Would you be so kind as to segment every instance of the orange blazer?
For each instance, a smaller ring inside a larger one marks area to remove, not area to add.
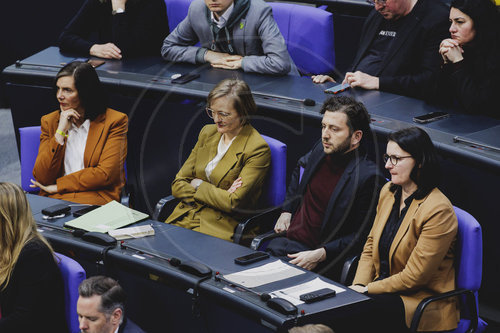
[[[439,189],[435,188],[423,199],[413,200],[395,236],[389,251],[390,277],[376,282],[380,271],[379,242],[384,228],[393,206],[395,199],[393,194],[389,189],[391,183],[387,183],[382,189],[373,226],[365,244],[358,266],[353,284],[360,284],[368,286],[368,293],[374,294],[391,293],[398,293],[402,299],[405,307],[406,324],[409,327],[417,306],[424,298],[455,289],[454,249],[458,225],[457,219],[450,201],[446,197]],[[424,312],[419,327],[419,331],[437,331],[456,329],[459,318],[458,305],[455,298],[439,301],[430,304]]]
[[[84,155],[84,169],[64,176],[64,159],[66,145],[61,145],[55,140],[54,136],[58,126],[60,110],[58,110],[46,115],[41,118],[41,132],[39,152],[34,167],[33,174],[37,181],[44,185],[57,184],[58,193],[51,194],[41,191],[40,195],[81,203],[102,205],[114,200],[119,201],[121,190],[125,183],[124,164],[127,152],[127,137],[128,119],[126,114],[108,108],[105,113],[98,116],[90,125]]]

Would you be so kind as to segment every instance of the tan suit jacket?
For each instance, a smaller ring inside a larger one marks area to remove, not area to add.
[[[270,150],[266,142],[254,128],[248,124],[243,127],[223,157],[212,172],[209,181],[206,176],[205,169],[208,163],[216,156],[218,144],[221,137],[215,125],[206,125],[201,131],[197,142],[189,157],[181,168],[172,184],[172,194],[181,201],[165,222],[170,223],[175,223],[182,219],[195,217],[191,226],[182,225],[198,231],[230,241],[239,219],[251,213],[257,208],[263,185],[271,160]],[[242,186],[231,194],[227,191],[238,177],[242,177]],[[193,178],[202,178],[203,182],[196,190],[189,184]]]
[[[406,325],[410,326],[413,315],[420,301],[427,297],[455,289],[454,248],[458,226],[457,219],[451,204],[444,194],[435,187],[424,199],[414,199],[411,204],[395,236],[389,251],[390,277],[376,282],[380,272],[379,243],[382,233],[393,206],[395,199],[388,182],[384,187],[381,192],[375,220],[364,247],[353,284],[367,285],[369,294],[398,293],[401,297],[405,307]],[[435,302],[428,306],[422,317],[419,327],[419,331],[435,331],[450,330],[456,328],[459,317],[456,299]]]
[[[43,185],[57,184],[58,193],[51,194],[41,191],[41,195],[80,203],[101,205],[114,200],[119,201],[121,189],[125,183],[124,164],[127,152],[127,135],[128,120],[127,115],[108,108],[105,113],[98,116],[90,125],[84,155],[84,169],[64,176],[64,159],[66,145],[61,145],[55,140],[54,136],[58,126],[60,112],[57,110],[41,118],[41,134],[39,151],[33,171],[34,177]]]

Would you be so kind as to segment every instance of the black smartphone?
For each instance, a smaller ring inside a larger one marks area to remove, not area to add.
[[[350,85],[346,83],[347,84],[339,84],[332,87],[323,91],[326,93],[336,94],[338,93],[346,90],[350,88]]]
[[[92,206],[87,206],[78,210],[72,213],[74,217],[79,217],[97,208],[102,207],[98,205],[90,205]]]
[[[269,258],[270,255],[268,253],[258,251],[260,252],[251,253],[251,254],[236,258],[234,260],[235,263],[241,265],[245,265],[259,261],[264,259]]]
[[[171,83],[178,84],[184,84],[200,77],[200,74],[196,73],[186,73],[177,78],[171,80]]]
[[[414,117],[413,121],[420,124],[427,123],[441,119],[443,119],[449,117],[449,114],[445,112],[432,112],[427,114]]]
[[[333,297],[336,295],[336,291],[332,289],[327,288],[323,288],[323,289],[300,295],[300,300],[304,301],[306,303],[310,303],[314,302],[328,298]]]
[[[104,60],[96,59],[91,59],[87,61],[89,62],[87,63],[91,64],[93,68],[96,68],[100,66],[106,62]]]
[[[58,204],[56,205],[50,206],[43,209],[42,210],[42,214],[46,216],[53,217],[59,215],[65,214],[71,211],[71,207],[69,205],[65,204]]]

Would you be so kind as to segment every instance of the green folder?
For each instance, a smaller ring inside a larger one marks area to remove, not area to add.
[[[150,215],[129,208],[115,201],[111,201],[111,202],[87,213],[71,221],[65,223],[65,226],[81,229],[88,231],[100,232],[105,233],[111,230],[117,229],[134,223],[148,218]]]

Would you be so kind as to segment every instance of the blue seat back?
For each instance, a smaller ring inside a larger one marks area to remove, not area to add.
[[[301,73],[306,74],[317,74],[331,72],[335,69],[334,31],[333,24],[333,14],[322,9],[310,6],[272,2],[268,4],[272,7],[274,17],[287,45],[290,55]]]
[[[280,141],[262,134],[262,136],[270,148],[271,152],[271,165],[267,179],[265,185],[264,183],[263,195],[265,195],[265,202],[266,206],[280,206],[284,200],[286,193],[286,164],[287,146]]]
[[[59,253],[54,253],[58,259],[58,265],[61,272],[64,284],[65,294],[65,307],[66,319],[70,333],[76,333],[80,332],[77,310],[77,303],[79,295],[78,291],[78,287],[82,281],[86,278],[86,272],[78,262],[66,256]]]
[[[31,184],[30,179],[34,179],[33,174],[33,170],[38,152],[39,147],[40,143],[41,127],[39,126],[32,126],[30,127],[25,127],[19,128],[20,140],[20,153],[21,175],[21,186],[24,191],[34,193],[38,192],[38,188],[34,189],[28,186]]]
[[[189,6],[192,0],[165,0],[166,7],[169,27],[169,31],[172,32],[182,20],[186,17],[188,12]]]
[[[473,216],[467,212],[457,207],[453,207],[458,221],[458,230],[456,248],[456,288],[472,290],[475,294],[477,304],[477,299],[478,291],[481,285],[482,273],[482,233],[481,226]],[[461,319],[457,328],[453,332],[457,333],[466,332],[469,326],[470,321],[467,317],[478,315],[478,310],[476,307],[476,314],[467,314],[466,307],[462,305]],[[478,332],[484,331],[487,325],[481,318],[478,318]]]

